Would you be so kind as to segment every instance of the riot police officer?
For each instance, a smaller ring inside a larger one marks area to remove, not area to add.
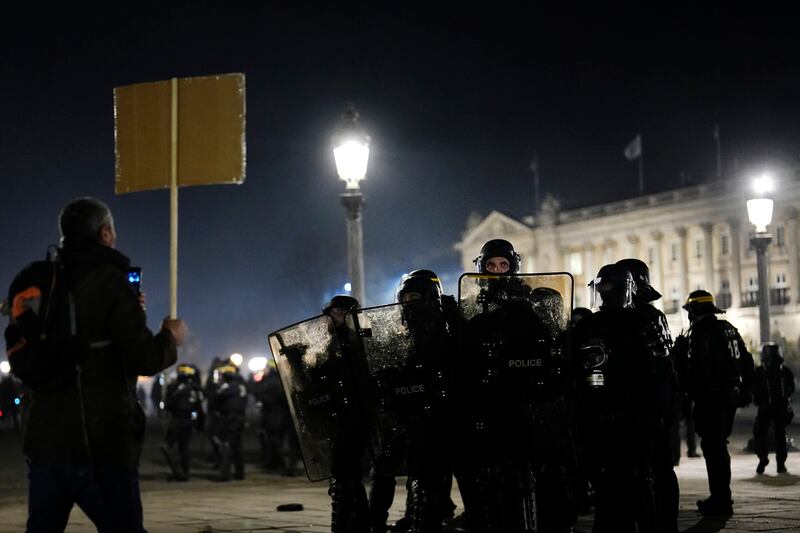
[[[657,403],[653,397],[652,350],[642,332],[646,331],[649,323],[643,314],[633,309],[633,298],[636,288],[632,275],[622,266],[613,264],[602,267],[590,285],[593,303],[599,310],[578,323],[575,330],[577,371],[580,385],[579,415],[584,454],[595,495],[595,509],[594,532],[632,532],[638,525],[638,531],[656,531],[655,500],[651,470],[653,436],[660,420]]]
[[[189,446],[193,429],[197,425],[202,423],[203,418],[202,397],[199,372],[195,366],[187,364],[180,364],[176,369],[176,375],[168,384],[165,392],[164,409],[170,416],[165,441],[162,449],[172,473],[170,480],[181,481],[187,481],[189,472]]]
[[[535,304],[534,290],[518,276],[498,276],[475,280],[480,286],[476,312],[467,322],[459,351],[463,359],[458,366],[462,428],[463,457],[461,470],[467,492],[462,491],[472,532],[503,531],[537,531],[536,483],[534,477],[534,453],[540,432],[535,419],[536,407],[542,404],[541,395],[548,381],[549,359],[555,342],[551,324]],[[520,257],[509,241],[494,239],[484,244],[475,260],[478,272],[485,274],[516,274],[520,267]]]
[[[774,426],[774,441],[778,473],[786,473],[787,444],[785,428],[790,423],[793,416],[791,397],[794,391],[794,376],[790,369],[785,366],[780,347],[777,343],[769,342],[762,345],[761,356],[761,365],[754,370],[753,399],[758,409],[753,429],[755,451],[760,459],[756,470],[758,474],[762,474],[769,462],[768,456],[767,435],[770,425]]]
[[[633,295],[633,308],[645,317],[646,329],[643,333],[651,348],[648,352],[652,357],[653,390],[657,397],[660,420],[655,437],[653,453],[653,473],[659,522],[664,533],[678,533],[679,484],[673,468],[675,453],[673,439],[678,421],[675,415],[680,401],[677,393],[673,362],[670,357],[672,338],[665,315],[650,303],[661,298],[661,294],[650,285],[649,267],[642,261],[634,258],[619,260],[617,264],[628,270],[633,277],[636,289]]]
[[[332,474],[328,493],[331,498],[331,533],[366,533],[370,532],[368,502],[362,479],[362,466],[368,442],[367,421],[350,401],[339,401],[340,406],[349,405],[336,414],[338,421],[331,437],[331,468]],[[342,355],[342,359],[330,359],[319,371],[320,377],[324,376],[327,380],[342,383],[345,391],[351,389],[353,382],[353,370],[351,366],[355,357],[358,343],[354,333],[346,324],[346,314],[359,308],[358,300],[348,295],[336,295],[323,307],[322,312],[331,318],[335,331],[335,336]]]
[[[713,296],[706,290],[697,290],[690,293],[683,308],[687,311],[691,322],[686,341],[679,344],[684,348],[676,351],[675,359],[680,389],[693,403],[693,415],[696,431],[701,439],[701,445],[707,468],[710,497],[697,502],[698,510],[705,514],[729,515],[733,513],[733,502],[730,489],[730,457],[727,446],[727,440],[731,433],[736,409],[747,405],[750,400],[754,362],[736,328],[728,322],[716,317],[722,310],[715,306]]]
[[[233,467],[233,478],[239,480],[244,479],[245,473],[244,466],[242,440],[248,396],[244,380],[236,366],[231,363],[220,367],[214,371],[219,375],[216,381],[220,384],[210,402],[217,419],[217,425],[214,430],[213,438],[218,448],[220,456],[219,467],[219,481],[229,481],[231,477],[231,467]]]
[[[406,378],[412,389],[418,385],[423,392],[417,399],[414,394],[406,395],[408,401],[400,409],[408,427],[408,481],[410,532],[415,533],[441,532],[441,525],[451,503],[449,499],[449,480],[452,469],[450,458],[453,443],[450,439],[452,434],[449,416],[451,408],[450,400],[452,389],[450,367],[455,346],[453,324],[448,322],[443,303],[442,291],[438,276],[430,270],[415,270],[403,277],[396,293],[396,300],[403,305],[402,314],[404,322],[413,340],[414,349],[405,364]]]
[[[254,387],[253,393],[260,406],[260,423],[259,438],[262,449],[262,458],[264,466],[267,470],[279,470],[288,476],[294,476],[298,457],[296,438],[288,405],[273,359],[269,359],[260,381]]]

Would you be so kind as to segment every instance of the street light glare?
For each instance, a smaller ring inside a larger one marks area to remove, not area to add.
[[[767,226],[771,223],[773,212],[773,200],[768,198],[756,198],[747,201],[747,205],[748,217],[751,223],[756,226],[756,233],[765,233],[767,230]]]
[[[251,358],[248,362],[248,367],[250,371],[254,373],[262,371],[266,368],[267,364],[267,358],[262,356],[258,356],[260,357],[255,357]]]
[[[0,373],[4,374],[8,374],[10,371],[10,365],[8,361],[1,361],[0,364]]]
[[[231,355],[229,359],[231,363],[233,363],[236,367],[240,367],[244,359],[242,355],[238,353],[235,353]]]
[[[774,184],[772,179],[769,174],[764,173],[761,177],[755,179],[753,183],[753,187],[754,191],[758,194],[767,194],[773,192],[774,188]]]
[[[345,291],[347,292],[351,292],[352,290],[352,284],[348,282],[349,283],[345,283],[344,288]]]
[[[369,143],[355,139],[348,139],[333,149],[337,171],[340,178],[346,182],[347,189],[359,189],[359,182],[365,178],[367,170],[369,155]]]

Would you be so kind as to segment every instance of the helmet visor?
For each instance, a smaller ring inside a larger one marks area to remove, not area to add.
[[[631,279],[615,278],[617,277],[607,278],[598,277],[589,283],[590,291],[590,305],[592,309],[596,309],[607,307],[627,308],[632,306],[633,298],[635,291],[635,285]]]

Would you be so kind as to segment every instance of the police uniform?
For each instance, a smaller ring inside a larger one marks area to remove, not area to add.
[[[777,473],[786,473],[785,463],[787,456],[786,427],[791,421],[793,414],[791,403],[791,396],[794,391],[794,376],[790,369],[784,365],[779,345],[770,341],[763,346],[761,357],[762,365],[754,370],[753,399],[758,409],[753,431],[754,441],[754,448],[759,458],[757,473],[761,474],[769,462],[768,457],[767,434],[771,424],[774,428],[774,440],[777,469]]]
[[[214,431],[214,439],[220,452],[219,481],[228,481],[231,476],[231,467],[233,467],[233,478],[238,479],[243,479],[245,474],[243,457],[242,440],[248,396],[244,381],[237,368],[232,365],[226,365],[216,369],[220,376],[219,386],[211,400],[212,409],[216,414],[218,421]]]
[[[640,531],[657,531],[656,505],[652,472],[654,439],[660,423],[658,395],[654,393],[658,380],[653,370],[653,355],[646,334],[649,322],[645,316],[632,308],[633,278],[626,268],[616,265],[606,265],[599,271],[596,279],[590,286],[601,302],[597,312],[581,320],[576,327],[576,361],[580,395],[578,411],[584,454],[595,495],[594,533]]]
[[[674,366],[671,356],[672,338],[668,323],[664,314],[650,303],[661,298],[661,294],[650,285],[649,267],[642,261],[634,258],[629,258],[616,262],[621,266],[628,269],[634,280],[636,290],[632,298],[634,311],[642,315],[645,329],[640,332],[645,343],[649,348],[646,353],[650,360],[650,375],[659,420],[653,436],[653,457],[652,470],[660,531],[667,533],[678,533],[679,484],[673,468],[676,456],[680,455],[680,441],[674,442],[677,433],[679,397],[677,393]]]
[[[164,451],[167,455],[168,463],[172,470],[172,479],[179,481],[184,481],[188,479],[189,469],[189,446],[193,429],[203,417],[202,404],[202,393],[200,389],[199,374],[196,368],[189,365],[179,365],[176,371],[176,376],[167,386],[165,394],[164,408],[170,415],[165,442]]]
[[[749,404],[753,373],[753,360],[736,328],[724,320],[718,319],[715,315],[723,312],[714,305],[713,296],[706,291],[698,290],[690,294],[684,307],[689,313],[691,323],[684,349],[676,352],[679,387],[693,402],[693,415],[696,431],[701,439],[701,445],[707,468],[710,498],[696,502],[702,513],[727,515],[733,513],[730,486],[730,458],[726,441],[731,434],[736,408]]]

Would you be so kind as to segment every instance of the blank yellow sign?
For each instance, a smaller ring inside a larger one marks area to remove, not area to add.
[[[221,75],[178,79],[178,132],[178,186],[186,186],[230,183],[241,184],[245,178],[246,156],[245,129],[245,74],[235,73]],[[116,171],[115,190],[117,194],[170,187],[171,137],[171,81],[135,84],[114,89]]]

